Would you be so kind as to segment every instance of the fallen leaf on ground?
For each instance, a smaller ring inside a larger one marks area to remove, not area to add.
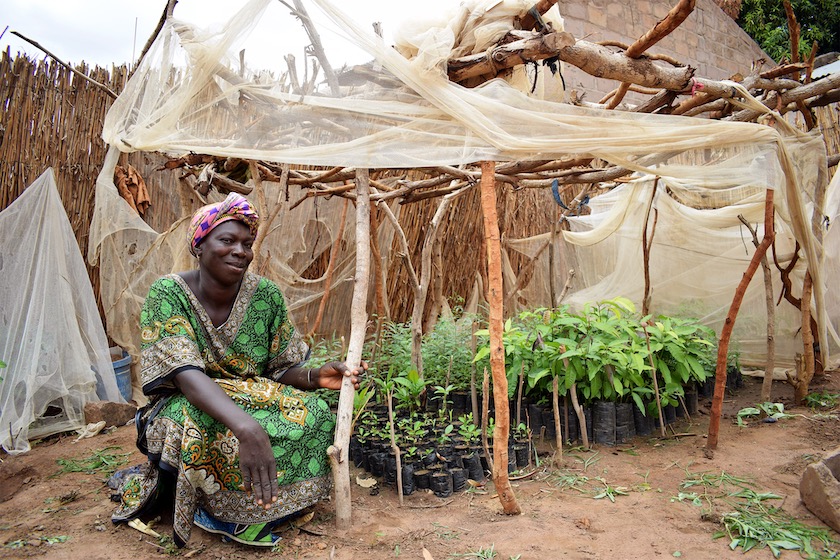
[[[147,526],[144,522],[136,518],[128,522],[128,526],[133,528],[143,533],[156,538],[161,538],[160,534],[155,531]]]
[[[377,485],[378,481],[372,477],[367,478],[363,478],[360,476],[356,476],[356,484],[364,488],[371,488]]]

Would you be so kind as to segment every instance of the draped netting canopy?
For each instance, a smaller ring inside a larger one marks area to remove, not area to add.
[[[548,277],[566,279],[568,267],[577,269],[569,304],[626,296],[640,304],[643,293],[641,241],[645,210],[652,197],[659,223],[651,253],[652,312],[698,317],[718,330],[754,247],[738,215],[761,227],[766,189],[775,191],[777,258],[784,267],[799,243],[801,256],[789,276],[800,288],[807,268],[814,280],[814,307],[824,353],[837,346],[838,298],[826,296],[826,285],[838,278],[836,235],[824,228],[825,199],[836,200],[836,181],[828,188],[824,142],[819,135],[799,131],[769,111],[736,82],[733,103],[767,115],[758,123],[599,110],[556,101],[564,95],[548,72],[529,70],[468,89],[447,79],[446,61],[454,56],[484,52],[530,5],[520,1],[465,3],[431,23],[404,25],[392,46],[327,0],[300,2],[322,26],[326,54],[363,51],[370,62],[327,74],[324,81],[311,79],[305,65],[284,71],[254,70],[247,61],[257,35],[289,40],[301,24],[273,0],[251,0],[219,28],[206,29],[170,18],[107,115],[102,137],[112,148],[98,182],[89,260],[101,263],[103,300],[110,336],[136,354],[136,317],[148,286],[158,275],[191,267],[183,219],[161,234],[151,229],[119,198],[112,179],[119,151],[157,151],[176,157],[191,153],[274,163],[295,169],[327,168],[420,169],[471,165],[481,161],[510,162],[564,160],[583,156],[634,171],[624,183],[589,201],[590,214],[570,217],[552,271],[544,254],[508,313],[525,306],[548,306]],[[285,290],[298,326],[312,320],[327,279],[302,276],[315,258],[342,236],[333,265],[330,302],[320,331],[346,333],[354,269],[353,227],[341,228],[344,198],[305,197],[307,187],[266,182],[254,199],[263,214],[278,212],[264,244],[262,270]],[[745,361],[760,361],[766,344],[763,285],[756,280],[745,297],[735,335]],[[800,348],[798,311],[783,303],[778,311],[777,342],[783,361]],[[536,255],[547,234],[526,239],[505,239],[506,254]],[[384,185],[371,198],[399,213],[399,198]],[[378,233],[384,259],[392,258],[393,229],[383,226]],[[304,52],[310,39],[304,36],[286,52]],[[556,6],[546,17],[560,28],[563,19]],[[323,188],[344,185],[322,179]]]

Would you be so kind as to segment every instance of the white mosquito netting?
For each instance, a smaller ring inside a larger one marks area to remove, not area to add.
[[[640,296],[639,209],[650,196],[653,176],[661,178],[656,201],[660,217],[652,257],[661,268],[653,273],[653,312],[677,311],[681,304],[717,324],[753,249],[738,227],[737,213],[759,223],[765,189],[774,189],[781,258],[790,258],[792,239],[800,241],[802,258],[792,277],[800,279],[809,264],[814,280],[814,303],[826,351],[827,321],[821,228],[811,226],[812,215],[824,215],[825,147],[819,135],[798,132],[779,119],[760,124],[588,109],[538,98],[558,97],[556,84],[531,68],[525,91],[497,78],[471,90],[448,81],[445,62],[452,56],[486,51],[531,5],[525,1],[472,1],[437,19],[441,22],[406,25],[395,41],[399,51],[327,0],[301,1],[323,33],[326,55],[362,50],[374,61],[338,72],[336,78],[315,84],[305,63],[285,71],[254,71],[248,62],[255,36],[287,40],[301,24],[273,0],[250,0],[223,25],[211,30],[170,19],[106,117],[104,141],[121,151],[161,151],[176,157],[191,152],[301,166],[411,169],[472,164],[481,161],[551,160],[584,154],[635,171],[634,181],[593,206],[593,215],[577,220],[565,239],[576,247],[556,261],[581,270],[573,299]],[[265,185],[251,196],[264,216],[278,205],[282,206],[262,252],[269,259],[262,269],[285,289],[298,325],[314,318],[327,278],[307,279],[302,274],[324,247],[336,246],[330,303],[320,332],[339,332],[347,325],[354,263],[352,225],[343,226],[344,200],[309,200],[291,209],[308,192],[300,186]],[[111,180],[117,154],[111,154],[99,180],[89,259],[102,265],[102,295],[110,335],[136,354],[136,317],[147,287],[157,275],[188,267],[183,221],[161,236],[146,226],[117,195]],[[548,305],[543,273],[522,293],[529,304]],[[732,102],[770,113],[734,82],[741,98]],[[305,37],[293,48],[274,43],[272,52],[312,52]],[[528,254],[532,240],[508,240],[508,248]],[[380,244],[387,260],[392,233],[382,226]],[[556,29],[563,25],[557,13],[548,15]],[[556,269],[560,286],[567,275]]]
[[[0,373],[0,444],[10,455],[29,451],[31,439],[80,428],[85,425],[84,406],[87,402],[102,400],[122,402],[110,356],[107,340],[84,262],[56,186],[52,168],[46,171],[0,214],[0,357],[7,365]]]

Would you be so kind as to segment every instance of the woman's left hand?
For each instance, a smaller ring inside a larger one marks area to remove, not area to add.
[[[318,388],[323,388],[336,390],[340,390],[343,377],[349,377],[355,389],[359,391],[360,385],[360,376],[367,371],[367,363],[362,361],[359,367],[351,370],[347,366],[344,362],[335,361],[324,364],[317,371],[313,369],[313,381]]]

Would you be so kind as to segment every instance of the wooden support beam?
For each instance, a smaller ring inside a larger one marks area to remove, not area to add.
[[[448,67],[448,74],[451,81],[456,82],[461,82],[469,78],[486,75],[494,77],[503,70],[529,62],[533,62],[556,56],[560,50],[574,44],[574,39],[571,34],[564,32],[555,32],[547,34],[531,33],[527,38],[494,47],[483,53],[466,57],[450,60]]]
[[[521,514],[521,509],[513,492],[508,476],[508,442],[510,431],[510,415],[508,397],[508,386],[505,372],[503,336],[503,299],[500,234],[496,206],[495,163],[486,161],[481,163],[482,177],[480,182],[482,207],[488,264],[488,298],[489,304],[490,360],[495,408],[494,455],[492,478],[505,514],[512,515]]]
[[[357,171],[356,187],[356,267],[353,298],[351,305],[351,327],[346,364],[351,370],[360,368],[367,321],[367,299],[370,270],[370,216],[369,177],[367,169],[361,169]],[[352,518],[349,465],[349,444],[352,428],[352,418],[355,389],[349,377],[344,377],[340,391],[334,443],[328,448],[327,453],[332,469],[335,494],[336,520],[337,529],[350,529]]]
[[[775,236],[774,227],[774,215],[773,189],[767,189],[765,200],[764,235],[760,244],[756,249],[746,270],[740,282],[736,288],[735,293],[722,329],[718,345],[715,380],[715,388],[712,401],[707,443],[705,452],[707,457],[712,457],[714,451],[717,447],[723,400],[726,387],[727,371],[727,361],[729,344],[739,309],[747,288],[768,248],[772,245]]]

